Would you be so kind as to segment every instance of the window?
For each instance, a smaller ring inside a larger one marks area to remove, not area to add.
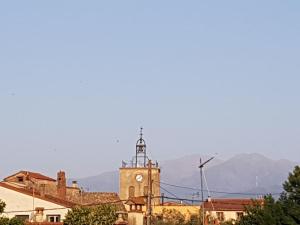
[[[17,179],[18,182],[22,182],[23,184],[24,180],[24,177],[22,176],[18,176]]]
[[[224,212],[217,212],[216,215],[217,213],[217,217],[219,221],[224,221],[225,220],[224,216]]]
[[[16,215],[15,217],[23,221],[28,221],[29,219],[29,215]]]
[[[144,186],[144,196],[147,196],[148,194],[148,186]]]
[[[47,222],[60,222],[61,221],[60,216],[61,215],[47,215]]]
[[[243,212],[238,212],[236,213],[237,217],[237,220],[240,220],[242,217],[243,216]]]
[[[129,197],[134,197],[135,195],[135,187],[134,186],[130,186],[129,189]]]

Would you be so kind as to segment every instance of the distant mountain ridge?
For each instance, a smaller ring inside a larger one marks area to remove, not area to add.
[[[205,179],[207,182],[208,190],[211,190],[211,196],[249,197],[252,192],[254,196],[260,193],[280,193],[282,190],[282,184],[286,179],[288,175],[298,163],[283,159],[279,160],[272,160],[260,154],[254,153],[250,154],[239,154],[227,160],[223,160],[216,158],[209,163],[205,169]],[[177,159],[165,161],[161,163],[161,178],[162,182],[181,186],[194,187],[194,190],[169,186],[162,183],[162,187],[173,193],[182,197],[189,197],[193,196],[199,192],[196,188],[200,187],[200,177],[198,168],[200,155],[189,155]],[[77,180],[79,185],[88,191],[97,191],[118,192],[119,186],[119,178],[118,171],[111,171],[95,176],[83,178]],[[204,156],[202,158],[209,158]],[[236,193],[235,195],[230,193]]]

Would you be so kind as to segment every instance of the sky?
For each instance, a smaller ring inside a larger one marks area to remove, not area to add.
[[[223,158],[242,153],[260,153],[274,159],[284,158],[296,161],[300,159],[300,87],[300,1],[259,0],[247,1],[167,1],[114,1],[22,1],[0,1],[0,12],[0,178],[20,170],[32,170],[54,176],[58,170],[66,170],[68,177],[83,177],[118,169],[122,160],[129,161],[134,154],[140,126],[143,126],[149,157],[161,161],[195,153],[209,155],[218,153],[218,157]]]

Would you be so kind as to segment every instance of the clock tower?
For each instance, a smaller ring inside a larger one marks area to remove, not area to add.
[[[135,155],[129,163],[122,161],[122,165],[119,171],[119,193],[121,200],[125,201],[134,198],[138,197],[145,200],[145,203],[147,198],[149,185],[148,176],[149,169],[148,168],[148,161],[149,159],[146,153],[146,143],[143,137],[143,128],[141,128],[139,138],[136,143],[136,150]],[[160,169],[157,163],[151,165],[152,190],[152,203],[156,205],[160,205]]]

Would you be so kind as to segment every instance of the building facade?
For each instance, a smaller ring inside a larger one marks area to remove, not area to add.
[[[38,222],[62,222],[68,210],[72,208],[74,204],[68,201],[64,200],[51,196],[45,195],[41,195],[41,193],[21,188],[14,187],[10,185],[0,182],[0,199],[6,203],[6,207],[2,216],[10,218],[17,217],[25,221]]]
[[[246,207],[252,206],[255,204],[263,204],[263,200],[261,199],[254,200],[252,199],[239,199],[237,198],[233,199],[227,198],[223,198],[225,199],[208,199],[208,200],[204,202],[204,207],[206,223],[204,224],[220,224],[226,221],[238,221],[242,216],[246,214]]]

